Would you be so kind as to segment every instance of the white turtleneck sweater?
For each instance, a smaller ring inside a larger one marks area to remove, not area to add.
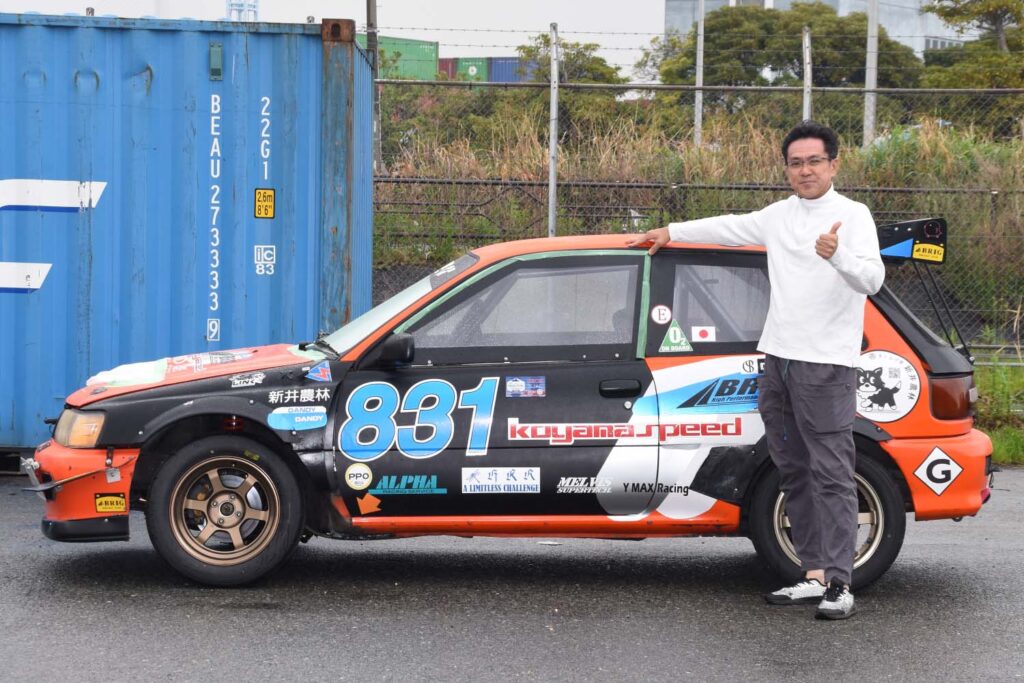
[[[880,256],[876,227],[867,207],[839,194],[831,187],[822,197],[810,201],[794,195],[758,211],[742,215],[728,215],[669,224],[669,235],[673,241],[730,245],[760,245],[766,247],[771,291],[769,310],[758,348],[761,352],[793,360],[855,366],[860,355],[866,295],[877,293],[884,279],[884,268]],[[837,232],[838,246],[831,259],[825,260],[815,253],[815,241],[838,221],[843,223]]]

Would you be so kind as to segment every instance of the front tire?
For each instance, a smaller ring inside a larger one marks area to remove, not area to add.
[[[250,439],[234,436],[212,436],[194,442],[182,448],[163,464],[151,486],[146,518],[151,542],[160,555],[178,572],[200,583],[217,586],[232,586],[252,582],[270,573],[284,562],[296,547],[303,524],[302,495],[294,473],[280,457],[266,446]]]
[[[871,584],[883,575],[895,560],[902,546],[906,525],[906,515],[902,496],[891,474],[881,464],[858,452],[855,472],[858,494],[858,531],[851,588],[858,589]],[[748,512],[748,529],[757,553],[773,572],[788,584],[798,581],[803,575],[790,537],[788,519],[785,514],[785,495],[779,490],[779,473],[772,467],[757,481]]]

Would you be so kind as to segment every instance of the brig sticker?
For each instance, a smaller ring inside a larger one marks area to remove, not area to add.
[[[861,355],[856,368],[858,413],[866,418],[876,422],[892,422],[900,419],[910,413],[919,399],[921,386],[918,372],[909,361],[893,353],[886,351],[872,351]]]
[[[99,513],[112,513],[127,512],[127,507],[126,497],[124,493],[95,493],[95,511]]]
[[[326,406],[289,406],[274,409],[268,416],[268,425],[274,429],[300,431],[322,428],[327,425]]]

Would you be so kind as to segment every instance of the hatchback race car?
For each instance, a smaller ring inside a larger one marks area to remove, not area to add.
[[[315,535],[343,539],[372,539],[423,535],[636,538],[746,534],[769,567],[787,580],[800,574],[776,472],[769,459],[756,401],[763,356],[755,351],[770,297],[764,250],[673,243],[651,258],[644,249],[626,248],[627,236],[587,236],[528,240],[487,246],[468,253],[327,336],[308,343],[216,351],[118,367],[97,375],[68,398],[50,439],[22,464],[45,503],[44,535],[60,541],[127,540],[129,510],[143,510],[154,548],[175,570],[200,583],[231,586],[255,580],[282,565],[299,542]],[[908,511],[921,521],[975,515],[989,495],[991,441],[973,427],[974,388],[970,361],[926,328],[886,287],[867,301],[855,428],[859,509],[854,585],[865,586],[884,573],[901,550]],[[921,242],[911,227],[899,244]]]

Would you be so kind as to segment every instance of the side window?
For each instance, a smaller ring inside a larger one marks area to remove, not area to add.
[[[648,353],[655,354],[696,353],[725,353],[753,351],[760,337],[767,314],[770,296],[770,288],[764,256],[758,255],[691,255],[657,265],[652,306],[662,305],[668,309],[662,316],[671,317],[662,325],[653,325],[649,334]]]
[[[415,338],[417,362],[502,361],[622,358],[626,349],[635,345],[635,315],[638,302],[638,283],[643,263],[641,258],[598,256],[570,256],[520,262],[501,269],[482,282],[467,288],[408,328]]]

